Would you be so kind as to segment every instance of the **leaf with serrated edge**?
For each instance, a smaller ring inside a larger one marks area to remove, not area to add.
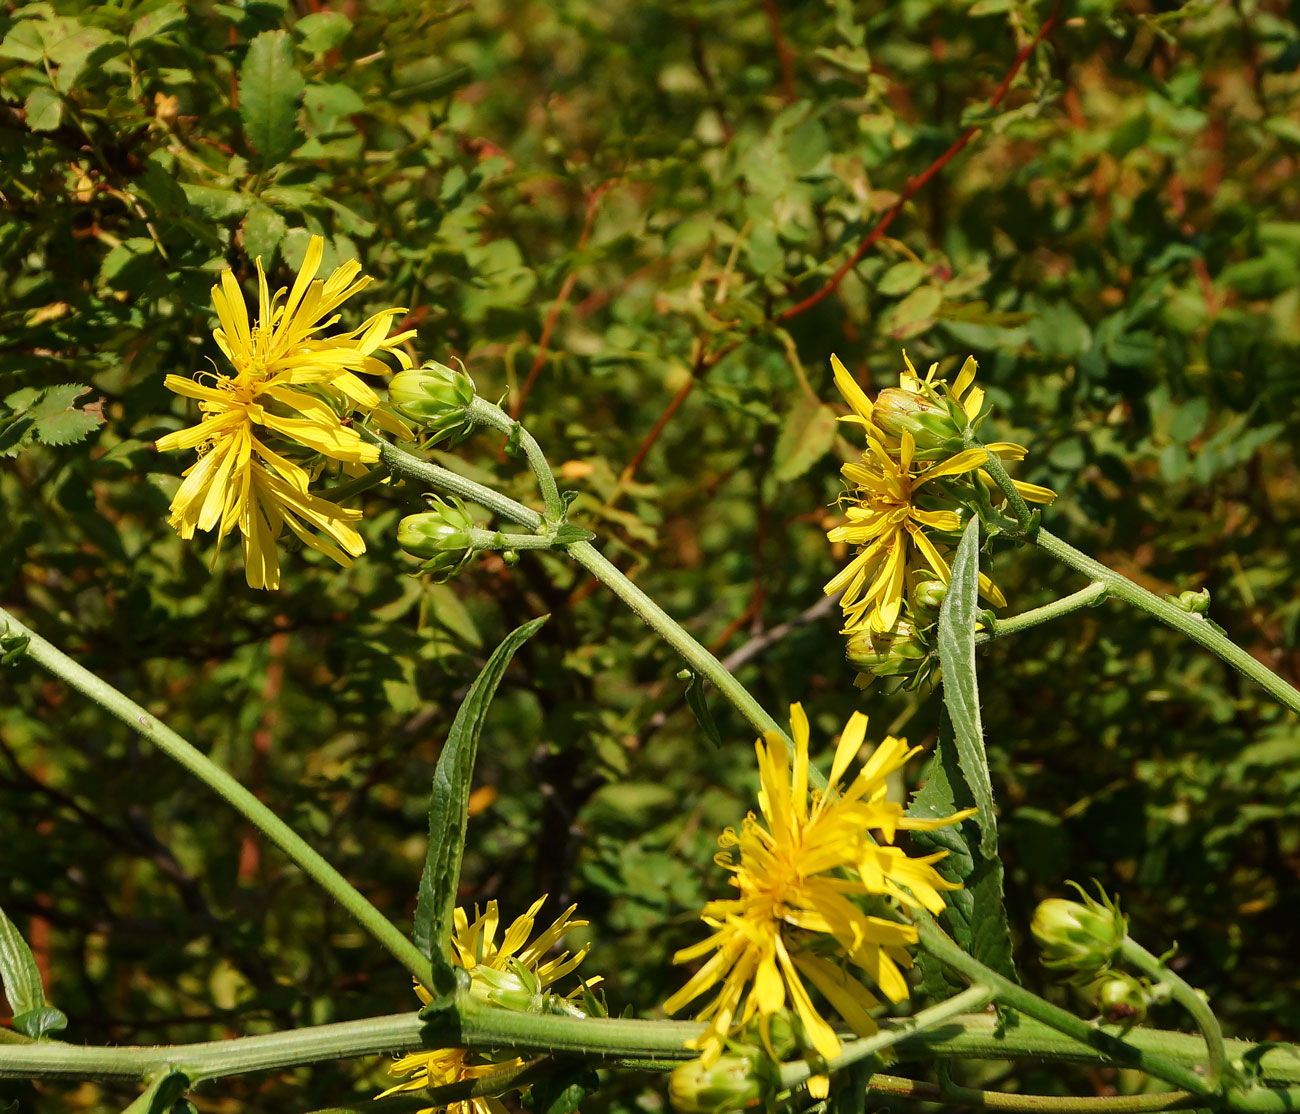
[[[72,409],[38,420],[35,425],[35,434],[43,444],[54,446],[70,444],[83,440],[103,423],[104,419],[98,411]]]
[[[239,87],[240,114],[246,138],[264,166],[277,164],[287,157],[299,140],[297,121],[298,108],[305,82],[294,66],[292,42],[288,31],[264,31],[252,40],[240,70]]]
[[[934,866],[947,881],[962,883],[962,889],[945,893],[947,908],[942,917],[955,941],[974,958],[1009,978],[1016,979],[1007,919],[1003,902],[1003,867],[998,856],[984,857],[979,851],[980,829],[973,818],[959,824],[912,833],[911,842],[917,854],[948,852]],[[959,769],[951,722],[945,714],[941,720],[937,750],[928,768],[926,782],[911,802],[906,815],[926,819],[943,818],[971,805],[973,800]],[[938,1000],[962,989],[943,965],[923,953],[917,955],[925,995]]]
[[[431,960],[433,989],[448,1000],[456,985],[449,957],[455,897],[463,853],[473,769],[482,726],[492,699],[506,669],[518,648],[550,618],[544,615],[517,628],[495,650],[471,686],[453,722],[434,773],[429,811],[429,844],[419,887],[413,938],[416,945]]]
[[[951,571],[949,586],[941,609],[938,627],[938,644],[943,681],[943,699],[953,725],[960,768],[978,811],[977,818],[981,832],[980,849],[985,858],[996,856],[996,822],[991,781],[984,746],[975,663],[974,631],[979,569],[979,520],[973,516],[964,530]]]

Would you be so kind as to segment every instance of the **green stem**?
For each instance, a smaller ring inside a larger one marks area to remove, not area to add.
[[[609,588],[681,655],[694,670],[712,683],[760,733],[775,731],[784,739],[785,734],[776,722],[708,650],[693,638],[666,612],[588,542],[577,542],[566,547],[570,556]],[[534,530],[543,525],[543,518],[528,507],[442,467],[428,463],[361,429],[362,436],[379,446],[380,460],[397,476],[434,487],[480,504],[500,517]]]
[[[985,986],[976,984],[949,999],[901,1020],[873,1035],[843,1044],[839,1054],[822,1065],[800,1061],[782,1064],[779,1077],[781,1090],[789,1090],[804,1083],[813,1075],[841,1070],[895,1045],[910,1036],[936,1028],[963,1012],[982,1010],[994,997],[994,991]]]
[[[1022,527],[1027,527],[1032,519],[1032,512],[1012,481],[998,457],[993,452],[988,452],[985,469],[1006,497],[1016,519]],[[967,448],[977,447],[984,448],[982,443],[968,433],[964,440]]]
[[[495,429],[509,437],[516,436],[538,483],[546,511],[546,518],[553,523],[561,522],[564,518],[565,508],[550,466],[538,443],[523,425],[511,417],[499,407],[476,396],[468,408],[468,415],[474,422]]]
[[[1137,607],[1184,634],[1260,685],[1278,701],[1295,712],[1300,712],[1300,692],[1232,641],[1212,623],[1183,609],[1151,592],[1093,559],[1044,529],[1040,529],[1033,538],[1037,545],[1052,556],[1094,580],[1104,584],[1108,595],[1118,598]]]
[[[870,1077],[869,1091],[943,1104],[966,1106],[998,1111],[1024,1112],[1031,1114],[1141,1114],[1146,1112],[1193,1107],[1204,1101],[1183,1091],[1125,1096],[1102,1097],[1046,1096],[991,1092],[963,1087],[947,1082],[942,1086],[927,1082],[876,1074]]]
[[[588,542],[578,542],[567,547],[571,557],[614,592],[643,620],[650,626],[699,674],[709,680],[760,733],[773,732],[785,740],[785,732],[744,687],[708,650],[693,638],[654,601]]]
[[[935,921],[926,914],[919,913],[915,916],[922,948],[973,983],[984,984],[995,991],[1000,1002],[1102,1052],[1111,1060],[1165,1080],[1176,1087],[1201,1095],[1212,1095],[1215,1090],[1197,1073],[1160,1055],[1146,1053],[1043,999],[987,967],[967,954],[942,932]]]
[[[1139,970],[1168,988],[1173,998],[1190,1013],[1205,1040],[1208,1062],[1206,1078],[1209,1085],[1216,1088],[1223,1077],[1226,1060],[1223,1034],[1219,1021],[1207,1002],[1194,988],[1147,950],[1126,936],[1121,945],[1120,956]]]
[[[560,1050],[598,1055],[610,1062],[635,1061],[641,1068],[666,1067],[695,1056],[684,1044],[703,1030],[699,1023],[525,1015],[480,1005],[461,1020],[426,1024],[414,1012],[308,1027],[277,1033],[185,1045],[89,1047],[50,1041],[0,1046],[0,1078],[61,1078],[140,1079],[175,1067],[193,1080],[280,1069],[348,1058],[447,1047],[510,1048],[524,1054]],[[985,1013],[950,1018],[941,1028],[906,1034],[895,1047],[901,1060],[930,1061],[941,1059],[1010,1060],[1030,1059],[1101,1066],[1116,1062],[1106,1047],[1091,1038],[1079,1041],[1029,1017],[1008,1019]],[[1140,1028],[1128,1033],[1129,1050],[1192,1066],[1204,1060],[1204,1046],[1200,1036]],[[1300,1085],[1300,1047],[1277,1043],[1260,1054],[1259,1046],[1247,1041],[1227,1040],[1225,1049],[1232,1060],[1255,1054],[1264,1079],[1276,1084]],[[1259,1105],[1287,1092],[1265,1089],[1263,1098],[1249,1099],[1256,1089],[1239,1096]],[[881,1029],[890,1030],[898,1023],[885,1021]]]
[[[554,534],[515,534],[476,528],[472,528],[465,532],[471,545],[475,550],[532,549],[547,549],[556,547]]]
[[[1010,617],[984,620],[987,630],[975,633],[975,643],[979,644],[1016,633],[1078,610],[1098,604],[1107,596],[1108,590],[1106,583],[1095,581],[1086,587],[1050,603]]]
[[[331,895],[423,985],[430,979],[429,961],[396,927],[315,850],[251,792],[215,762],[123,694],[66,656],[42,637],[0,607],[0,628],[7,624],[10,632],[26,635],[30,640],[25,653],[36,663],[55,674],[154,744],[215,792],[270,839],[313,880]]]

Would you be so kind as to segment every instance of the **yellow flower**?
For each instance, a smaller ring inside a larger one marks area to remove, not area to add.
[[[925,509],[916,502],[921,489],[932,480],[974,472],[987,458],[983,449],[970,449],[915,471],[915,443],[910,432],[903,431],[898,460],[887,452],[880,441],[870,437],[861,462],[843,465],[842,474],[852,487],[855,503],[846,510],[848,522],[829,531],[827,538],[860,547],[851,562],[824,586],[827,595],[843,591],[841,602],[848,630],[864,625],[881,632],[893,627],[902,606],[907,572],[918,565],[917,556],[946,584],[949,579],[949,565],[925,530],[953,533],[961,530],[962,516],[952,509]],[[981,575],[981,588],[1000,606],[1006,601],[988,579]]]
[[[960,888],[942,879],[933,866],[943,853],[912,860],[892,845],[898,829],[931,829],[963,820],[971,811],[931,821],[903,817],[901,806],[887,799],[886,778],[916,752],[898,739],[886,738],[846,788],[842,779],[865,739],[867,717],[858,712],[849,720],[836,749],[826,790],[809,790],[808,720],[799,704],[791,706],[793,763],[783,739],[774,731],[757,742],[760,818],[750,813],[738,834],[730,828],[722,834],[717,862],[730,871],[739,896],[709,903],[700,915],[713,934],[676,954],[676,963],[710,956],[681,990],[668,999],[664,1009],[674,1013],[716,985],[717,993],[699,1015],[709,1028],[687,1046],[699,1051],[706,1067],[718,1060],[728,1036],[757,1017],[762,1029],[790,1003],[816,1053],[829,1058],[839,1053],[839,1038],[814,1004],[804,980],[817,990],[857,1035],[869,1035],[877,1028],[869,1012],[880,1002],[861,980],[864,975],[881,994],[897,1003],[909,995],[902,969],[912,965],[906,948],[918,939],[913,926],[865,912],[856,902],[875,896],[941,911],[941,891]]]
[[[946,584],[951,570],[942,550],[926,532],[956,533],[964,524],[959,512],[932,504],[945,493],[920,490],[933,480],[969,475],[995,487],[984,468],[988,453],[1011,460],[1022,460],[1028,450],[1013,442],[995,442],[977,448],[959,449],[964,427],[976,428],[984,416],[984,391],[973,384],[978,366],[973,357],[966,360],[953,386],[936,379],[937,362],[922,379],[904,351],[905,372],[900,373],[900,387],[881,394],[894,396],[887,408],[873,404],[839,359],[831,356],[835,384],[852,411],[840,419],[864,426],[868,444],[859,463],[846,464],[842,470],[856,504],[846,510],[848,522],[827,532],[830,541],[844,541],[859,548],[851,562],[824,587],[827,595],[841,591],[846,633],[864,629],[881,632],[891,630],[902,609],[908,573],[927,568]],[[1023,497],[1034,502],[1051,502],[1056,494],[1043,486],[1012,481]],[[987,576],[980,573],[979,592],[997,606],[1005,606],[1005,597]],[[918,453],[916,435],[926,438],[927,451]],[[917,399],[905,406],[897,399]]]
[[[414,332],[387,335],[402,308],[383,310],[352,331],[332,336],[317,335],[336,321],[335,309],[369,283],[354,260],[340,266],[325,280],[316,279],[323,252],[323,239],[313,236],[293,288],[271,297],[261,262],[257,261],[259,296],[257,320],[251,324],[241,289],[228,269],[211,293],[220,325],[212,335],[234,368],[234,375],[211,373],[202,378],[167,375],[166,387],[198,401],[202,417],[198,425],[159,438],[159,450],[197,449],[200,459],[188,469],[171,505],[171,524],[187,540],[198,530],[218,530],[218,543],[237,526],[242,536],[247,580],[252,588],[277,588],[280,582],[274,543],[286,527],[304,542],[345,566],[366,547],[352,524],[360,515],[308,493],[308,470],[284,453],[335,460],[351,470],[377,460],[378,452],[342,420],[352,413],[373,420],[382,428],[401,435],[407,427],[379,409],[380,398],[355,372],[378,374],[388,370],[377,354],[388,353],[407,369],[412,360],[397,346]]]
[[[550,985],[575,969],[589,953],[587,945],[571,956],[566,950],[550,960],[542,961],[570,929],[583,927],[589,922],[571,917],[577,906],[571,906],[529,944],[537,913],[546,899],[545,894],[509,926],[499,946],[496,941],[499,918],[497,902],[492,901],[470,921],[464,909],[454,910],[451,962],[470,972],[471,994],[489,1002],[523,1012],[536,1012],[549,1008],[577,1012],[563,1003],[581,993],[581,986],[564,998],[543,993]],[[518,1058],[471,1063],[472,1053],[464,1050],[444,1049],[409,1053],[391,1065],[390,1074],[410,1077],[383,1092],[377,1099],[397,1092],[414,1091],[485,1077],[523,1067],[524,1061]],[[453,1114],[505,1114],[506,1109],[497,1097],[484,1097],[450,1104],[445,1108]],[[425,1005],[433,999],[418,982],[414,990]],[[599,977],[585,980],[587,988],[599,983]],[[418,1114],[431,1114],[437,1108],[429,1107]]]

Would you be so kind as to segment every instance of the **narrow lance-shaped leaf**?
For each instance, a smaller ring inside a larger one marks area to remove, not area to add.
[[[943,680],[943,699],[953,726],[960,769],[978,811],[981,855],[987,858],[995,857],[997,848],[993,793],[984,745],[976,674],[974,633],[979,571],[979,519],[973,516],[964,530],[952,567],[950,581],[940,614],[938,628],[938,644]]]
[[[435,770],[429,808],[430,840],[419,889],[413,938],[416,945],[431,959],[433,987],[440,997],[432,1004],[436,1007],[445,1006],[456,986],[450,962],[450,943],[456,891],[463,854],[472,777],[479,738],[487,711],[505,670],[519,647],[544,624],[549,616],[542,616],[515,629],[495,650],[469,690],[455,718]]]
[[[695,671],[689,671],[689,680],[685,693],[686,700],[699,725],[711,743],[721,749],[722,741],[720,733],[706,699],[703,678]]]
[[[962,884],[962,889],[946,893],[947,910],[942,916],[954,940],[974,958],[1009,978],[1015,978],[1009,929],[1003,901],[1003,866],[997,855],[985,856],[979,851],[980,829],[974,817],[959,824],[911,833],[911,841],[918,854],[946,851],[946,856],[934,865],[944,879]],[[930,819],[946,817],[973,804],[973,797],[961,774],[951,721],[943,714],[940,724],[937,749],[927,772],[925,783],[908,808],[908,816]],[[963,983],[951,976],[942,964],[923,952],[916,956],[925,994],[937,1000],[961,990]]]
[[[11,920],[0,909],[0,980],[12,1010],[14,1028],[28,1037],[39,1038],[45,1034],[66,1028],[66,1017],[58,1010],[46,1004],[39,968],[29,947]]]

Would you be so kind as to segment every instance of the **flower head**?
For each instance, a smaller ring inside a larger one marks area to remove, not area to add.
[[[389,334],[393,320],[406,311],[396,308],[381,311],[350,332],[328,336],[319,334],[338,320],[335,309],[369,283],[354,260],[343,264],[326,279],[316,279],[323,252],[323,239],[313,236],[294,286],[271,297],[261,262],[257,261],[259,292],[257,320],[250,321],[243,295],[230,269],[211,290],[219,325],[213,335],[235,374],[217,372],[191,378],[169,374],[164,382],[173,392],[199,401],[200,423],[158,439],[159,450],[196,449],[200,459],[188,469],[171,505],[171,523],[186,540],[198,530],[217,530],[219,541],[237,527],[242,535],[247,580],[251,587],[277,588],[280,578],[274,543],[286,527],[302,541],[345,566],[366,547],[352,525],[360,515],[307,492],[311,469],[320,461],[334,461],[353,469],[377,459],[377,450],[344,421],[353,414],[368,418],[391,433],[406,434],[405,426],[380,408],[380,398],[356,373],[387,373],[379,354],[392,354],[404,368],[412,362],[399,345],[414,333]]]
[[[841,471],[849,486],[846,522],[828,531],[829,540],[848,543],[857,549],[850,563],[825,585],[826,594],[841,592],[846,632],[891,630],[904,607],[909,574],[949,581],[949,537],[961,531],[965,514],[978,503],[974,483],[994,487],[983,467],[990,456],[1021,460],[1028,450],[1012,442],[998,442],[966,448],[967,439],[987,417],[983,390],[973,385],[978,364],[968,357],[951,387],[937,375],[937,363],[922,378],[904,352],[905,371],[900,374],[900,387],[886,389],[873,403],[838,358],[832,357],[835,384],[852,411],[841,419],[863,426],[868,444],[859,461],[846,464]],[[1046,488],[1013,480],[1021,496],[1034,502],[1050,502],[1056,495]],[[980,574],[980,593],[999,607],[1006,599],[987,576]]]
[[[546,929],[530,941],[537,913],[547,898],[543,895],[507,929],[500,943],[496,942],[499,918],[497,901],[489,901],[484,912],[476,907],[473,921],[461,907],[454,912],[451,961],[470,973],[470,994],[494,1005],[519,1012],[552,1012],[581,1013],[568,1001],[582,992],[580,987],[564,997],[547,992],[547,988],[580,965],[589,950],[586,945],[572,955],[567,951],[545,959],[569,930],[585,926],[588,922],[572,917],[577,906],[570,906]],[[467,1050],[445,1049],[409,1053],[391,1065],[390,1074],[409,1077],[375,1097],[379,1098],[398,1092],[414,1091],[511,1072],[523,1066],[523,1059],[511,1058],[479,1062]],[[445,1108],[453,1114],[505,1114],[506,1109],[498,1098],[484,1097],[450,1104]],[[418,982],[414,989],[424,1005],[431,1003],[431,995]],[[597,977],[585,980],[587,988],[601,981]],[[433,1106],[418,1114],[433,1114]]]
[[[895,1003],[909,996],[903,970],[912,964],[906,948],[917,940],[916,928],[881,914],[889,911],[882,898],[937,911],[945,906],[940,892],[960,887],[943,879],[933,867],[943,853],[912,860],[893,844],[898,829],[930,829],[962,820],[969,812],[933,820],[909,818],[887,796],[886,778],[916,752],[899,739],[887,738],[846,786],[844,777],[865,738],[867,717],[856,712],[840,737],[826,790],[809,790],[808,720],[797,703],[790,708],[794,755],[775,731],[756,743],[760,779],[759,816],[750,813],[738,834],[730,828],[722,834],[717,862],[729,871],[738,896],[708,903],[700,915],[713,934],[676,954],[677,963],[710,956],[683,988],[664,1004],[673,1013],[715,986],[718,992],[699,1015],[710,1027],[689,1046],[699,1050],[706,1067],[717,1060],[729,1035],[757,1017],[762,1028],[790,1004],[816,1053],[828,1058],[839,1052],[839,1040],[812,1000],[805,982],[816,989],[857,1034],[868,1035],[876,1028],[869,1011],[880,1003],[862,979]],[[862,904],[874,898],[878,913],[868,912]]]

